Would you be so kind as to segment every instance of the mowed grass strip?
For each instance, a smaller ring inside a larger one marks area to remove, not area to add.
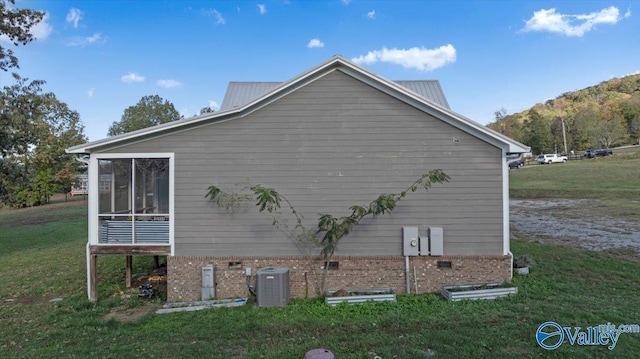
[[[163,358],[301,358],[312,348],[329,348],[339,358],[431,358],[562,357],[589,358],[604,357],[635,358],[640,350],[640,334],[622,334],[613,352],[602,346],[572,346],[566,343],[551,353],[539,347],[535,340],[536,329],[543,322],[554,321],[564,326],[589,327],[610,322],[616,324],[638,324],[640,320],[637,297],[640,284],[640,262],[638,254],[627,251],[594,252],[563,246],[544,245],[530,242],[524,233],[514,233],[512,247],[515,255],[526,254],[534,258],[536,265],[528,276],[515,276],[514,281],[520,293],[509,299],[449,303],[434,295],[400,295],[398,302],[328,307],[320,299],[294,300],[285,308],[259,308],[249,305],[243,307],[157,315],[147,309],[162,304],[138,299],[135,290],[124,290],[124,257],[100,257],[99,262],[99,303],[87,302],[85,283],[86,207],[73,205],[52,210],[42,209],[20,212],[0,211],[0,223],[22,221],[18,226],[1,225],[0,231],[0,276],[4,282],[0,289],[0,358],[122,358],[148,357]],[[133,272],[144,272],[151,268],[151,259],[135,259]],[[59,303],[49,301],[61,297]],[[42,222],[44,213],[50,217]]]
[[[610,199],[629,199],[634,197],[640,201],[640,157],[634,156],[617,157],[613,156],[590,159],[547,165],[532,164],[523,169],[510,171],[510,193],[512,198],[587,198]]]

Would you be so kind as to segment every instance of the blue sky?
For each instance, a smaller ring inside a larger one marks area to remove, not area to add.
[[[196,115],[202,107],[221,103],[228,81],[286,81],[337,54],[357,62],[362,66],[391,80],[436,79],[440,81],[452,109],[480,123],[489,124],[500,107],[514,113],[567,92],[640,71],[640,1],[385,1],[343,0],[309,1],[300,0],[248,1],[45,1],[18,0],[15,6],[41,10],[47,13],[45,21],[32,31],[39,40],[14,50],[20,59],[20,76],[48,81],[45,88],[80,113],[88,138],[93,141],[104,138],[111,123],[119,120],[127,107],[136,104],[142,96],[157,94],[173,103],[178,111],[186,117]],[[0,86],[10,84],[10,74],[0,72]]]

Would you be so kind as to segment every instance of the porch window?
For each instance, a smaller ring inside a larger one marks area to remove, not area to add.
[[[105,244],[162,244],[169,243],[170,204],[169,183],[170,163],[169,158],[100,158],[98,162],[98,202],[99,234],[98,243]]]

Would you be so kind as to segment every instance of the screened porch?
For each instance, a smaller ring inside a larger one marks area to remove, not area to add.
[[[152,244],[168,244],[170,240],[170,162],[169,158],[100,158],[98,164],[98,244],[117,244],[121,245]]]

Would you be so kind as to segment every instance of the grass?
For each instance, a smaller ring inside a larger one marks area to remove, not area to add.
[[[632,156],[630,157],[606,157],[567,162],[562,164],[540,165],[532,164],[523,170],[510,170],[510,182],[511,196],[515,198],[587,198],[624,199],[632,197],[638,198],[640,187],[640,157]]]
[[[294,300],[284,308],[258,308],[251,306],[157,315],[150,311],[160,303],[121,295],[124,278],[124,258],[102,256],[98,262],[101,281],[98,289],[100,301],[94,304],[87,301],[85,279],[86,205],[83,201],[31,209],[0,211],[0,325],[0,358],[118,358],[122,357],[191,358],[302,358],[307,350],[320,347],[330,349],[339,358],[414,358],[577,357],[604,357],[635,358],[640,350],[640,334],[622,334],[613,352],[602,346],[579,347],[565,344],[553,352],[540,348],[535,341],[536,328],[543,322],[554,321],[564,326],[593,326],[610,322],[616,324],[639,324],[640,318],[637,296],[640,285],[640,255],[627,251],[592,252],[565,246],[545,245],[532,242],[522,233],[513,233],[512,250],[515,255],[526,255],[536,260],[530,274],[513,278],[520,292],[514,297],[492,301],[447,302],[434,295],[399,295],[396,303],[387,302],[329,307],[320,300]],[[510,171],[518,187],[526,181],[535,182],[540,190],[549,189],[570,178],[565,170],[581,173],[583,166],[604,166],[603,177],[615,170],[621,183],[602,184],[596,179],[579,179],[599,193],[616,193],[607,198],[614,202],[630,189],[617,166],[637,172],[638,160],[588,161]],[[149,271],[152,261],[135,259],[134,272]],[[547,173],[554,181],[545,180],[541,173]],[[58,302],[49,302],[55,298],[63,298]],[[569,188],[566,193],[577,195]],[[531,179],[519,177],[531,174]]]
[[[523,169],[510,171],[510,197],[516,199],[553,198],[588,199],[597,199],[594,213],[605,213],[620,217],[636,219],[640,210],[640,147],[626,148],[625,153],[620,155],[617,149],[614,156],[568,162],[560,164],[542,165],[532,164]]]

